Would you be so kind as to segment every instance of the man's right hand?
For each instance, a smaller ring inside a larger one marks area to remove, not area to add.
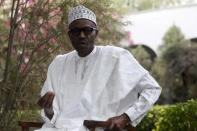
[[[45,115],[51,120],[54,114],[53,110],[52,105],[55,95],[53,92],[48,92],[38,100],[37,104],[42,108],[44,108]]]
[[[37,104],[42,108],[51,108],[52,106],[53,101],[55,96],[54,92],[48,92],[38,100]]]

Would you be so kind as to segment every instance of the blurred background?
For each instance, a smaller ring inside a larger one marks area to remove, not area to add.
[[[67,35],[67,14],[69,9],[76,5],[82,4],[95,11],[97,18],[99,33],[97,40],[97,45],[106,45],[110,44],[128,49],[135,57],[156,79],[162,87],[162,93],[156,105],[150,111],[145,118],[136,128],[140,131],[169,131],[197,131],[197,35],[197,0],[68,0],[0,0],[0,131],[6,131],[21,130],[17,123],[19,120],[30,121],[42,121],[39,114],[41,109],[36,105],[43,83],[46,78],[46,74],[49,64],[56,55],[66,53],[73,49]]]

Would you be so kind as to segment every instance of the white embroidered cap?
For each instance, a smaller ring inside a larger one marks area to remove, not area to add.
[[[75,20],[80,19],[82,18],[87,19],[95,23],[96,24],[97,24],[96,21],[96,16],[91,10],[87,8],[82,5],[78,5],[80,6],[77,6],[71,9],[68,14],[68,25],[69,25]]]

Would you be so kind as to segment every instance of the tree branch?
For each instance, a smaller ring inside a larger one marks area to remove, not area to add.
[[[6,82],[7,80],[7,79],[9,72],[9,67],[11,58],[13,43],[14,36],[15,32],[14,32],[16,28],[16,22],[19,8],[19,4],[20,0],[17,1],[16,10],[14,7],[15,7],[15,3],[16,1],[14,0],[13,1],[11,11],[10,29],[8,41],[8,48],[7,52],[6,63],[5,67],[4,74],[3,82]]]

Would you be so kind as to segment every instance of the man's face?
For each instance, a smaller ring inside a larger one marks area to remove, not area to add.
[[[96,29],[96,25],[93,22],[86,19],[79,19],[74,21],[69,25],[69,29],[68,34],[71,41],[72,45],[75,49],[78,52],[79,56],[84,57],[91,53],[94,47],[94,42],[98,32]]]

